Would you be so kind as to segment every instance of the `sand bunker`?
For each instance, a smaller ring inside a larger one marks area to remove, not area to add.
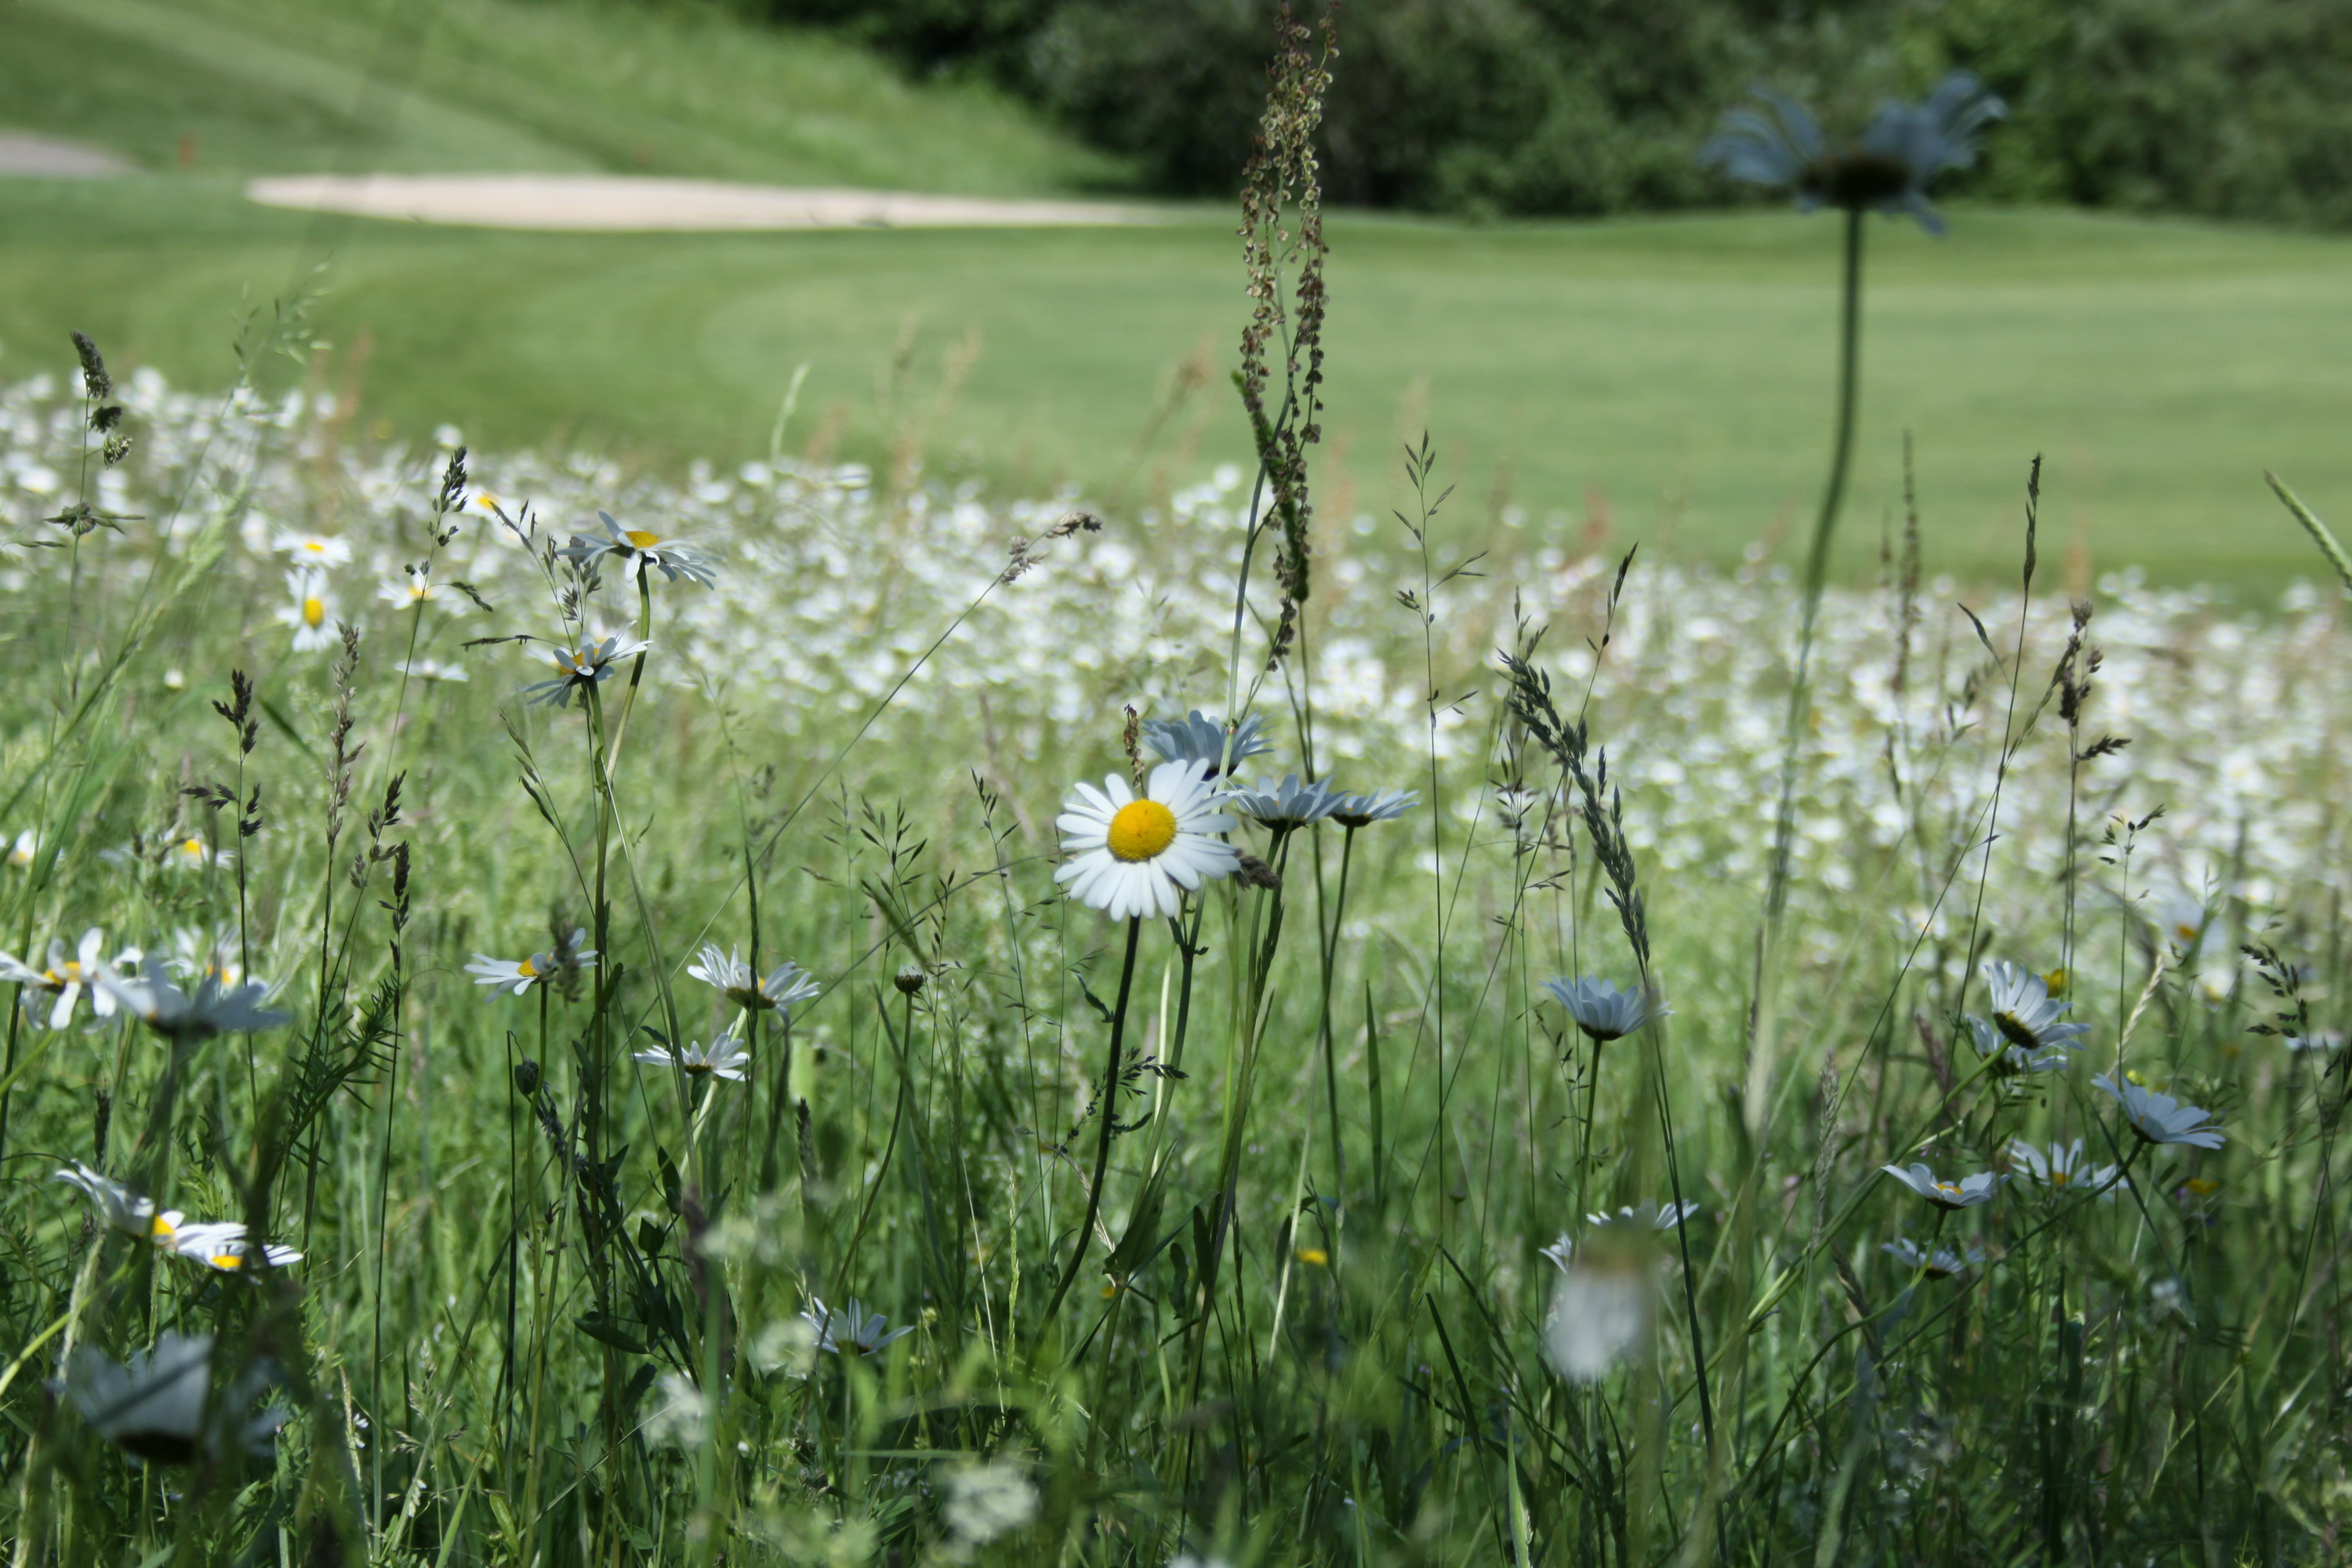
[[[451,225],[516,229],[595,231],[692,231],[1096,226],[1158,222],[1160,216],[1145,209],[1092,203],[921,195],[840,189],[801,189],[656,177],[511,174],[409,176],[274,176],[250,181],[247,198],[269,205]]]
[[[76,178],[110,176],[131,172],[132,165],[110,153],[69,141],[15,131],[0,131],[0,175]]]

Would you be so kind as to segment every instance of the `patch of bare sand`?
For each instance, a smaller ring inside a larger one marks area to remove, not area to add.
[[[68,140],[15,131],[0,130],[0,175],[64,178],[106,177],[132,172],[133,165],[110,153]]]
[[[519,229],[621,232],[1097,226],[1157,222],[1163,216],[1148,209],[1101,203],[928,195],[840,189],[803,189],[659,177],[553,174],[410,175],[258,177],[247,184],[247,198],[265,205],[448,225]]]

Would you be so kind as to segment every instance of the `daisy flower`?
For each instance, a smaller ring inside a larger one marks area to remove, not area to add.
[[[1906,1168],[1889,1164],[1881,1169],[1937,1207],[1953,1211],[1989,1203],[1997,1192],[2000,1178],[1995,1173],[1979,1173],[1955,1182],[1939,1181],[1925,1163],[1916,1163]]]
[[[1327,780],[1303,785],[1296,774],[1286,774],[1279,784],[1262,781],[1256,788],[1230,791],[1225,802],[1240,814],[1278,833],[1292,831],[1329,816],[1348,796],[1332,795]]]
[[[2056,1047],[2074,1049],[2074,1042],[2090,1032],[2089,1026],[2061,1021],[2072,1004],[2053,1001],[2047,978],[2009,962],[1992,962],[1980,968],[1988,986],[1988,1007],[1992,1015],[1990,1028],[2026,1058]],[[1971,1017],[1979,1039],[1979,1049],[1991,1054],[1985,1045],[1992,1036]]]
[[[1538,1254],[1564,1275],[1568,1270],[1575,1249],[1572,1237],[1564,1230],[1551,1244],[1538,1249]]]
[[[626,641],[618,635],[600,638],[585,637],[575,647],[556,644],[551,663],[560,675],[554,679],[527,685],[520,689],[533,703],[562,707],[568,705],[575,694],[582,694],[584,706],[586,693],[611,677],[618,662],[645,651],[650,645],[644,641]]]
[[[169,845],[163,853],[161,863],[183,870],[201,870],[208,868],[232,866],[236,859],[235,852],[214,847],[200,837],[188,837]]]
[[[195,1456],[210,1381],[212,1336],[165,1332],[149,1352],[134,1353],[120,1366],[90,1345],[78,1346],[68,1360],[64,1387],[68,1398],[93,1429],[133,1456],[153,1463],[184,1463]]]
[[[1230,747],[1224,724],[1193,709],[1184,720],[1153,720],[1143,722],[1141,732],[1144,742],[1167,763],[1192,762],[1230,773],[1247,759],[1270,750],[1270,742],[1261,735],[1262,719],[1254,713],[1244,718],[1231,735]]]
[[[466,606],[462,597],[446,595],[430,580],[430,566],[428,563],[404,567],[404,579],[385,579],[379,584],[378,596],[382,602],[398,608],[418,607],[427,604],[438,604],[460,613]]]
[[[243,979],[243,970],[236,955],[237,946],[230,933],[217,933],[209,939],[196,930],[183,927],[173,933],[173,956],[167,961],[171,968],[183,978],[208,976],[223,985],[235,985]]]
[[[173,983],[157,959],[147,957],[138,978],[125,978],[103,970],[97,975],[99,986],[110,993],[115,1000],[158,1035],[180,1043],[192,1043],[226,1031],[253,1031],[286,1023],[288,1015],[261,1007],[269,988],[256,981],[225,986],[211,975],[203,976],[190,992]]]
[[[152,1201],[77,1160],[69,1168],[58,1170],[51,1179],[73,1185],[84,1194],[98,1217],[115,1230],[169,1245],[185,1218],[176,1211],[158,1212]]]
[[[1966,1018],[1972,1031],[1976,1049],[1982,1058],[1996,1058],[1990,1069],[1996,1076],[2005,1077],[2021,1073],[2036,1073],[2063,1070],[2071,1059],[2066,1049],[2056,1047],[2030,1052],[2024,1047],[2010,1044],[1995,1026],[1972,1014]]]
[[[675,1052],[666,1045],[634,1054],[633,1059],[643,1064],[673,1068],[693,1078],[711,1077],[741,1082],[745,1076],[742,1068],[751,1058],[732,1033],[722,1033],[707,1044],[692,1043]]]
[[[2208,1149],[2220,1148],[2225,1141],[2223,1130],[2210,1124],[2210,1113],[2201,1108],[2182,1105],[2176,1098],[2127,1082],[2120,1086],[2105,1074],[2095,1076],[2093,1082],[2117,1100],[2131,1131],[2144,1142],[2153,1144],[2179,1144]]]
[[[466,682],[470,679],[467,671],[461,665],[425,658],[403,662],[400,668],[404,674],[425,682]]]
[[[275,537],[272,548],[292,556],[299,569],[316,570],[346,563],[352,559],[352,549],[346,541],[317,533],[300,532],[281,532]]]
[[[1736,180],[1793,191],[1803,211],[1825,205],[1853,212],[1874,209],[1890,216],[1908,213],[1930,234],[1940,234],[1946,226],[1927,200],[1928,188],[1940,173],[1973,164],[1979,132],[2006,114],[2006,105],[1967,72],[1948,75],[1923,104],[1887,101],[1857,143],[1832,146],[1804,106],[1777,92],[1759,91],[1771,115],[1743,108],[1725,116],[1723,130],[1707,142],[1698,160]]]
[[[2195,950],[2206,927],[2208,916],[2206,907],[2201,900],[2181,891],[2161,897],[2149,913],[2158,931],[2171,947],[2184,954]]]
[[[1649,1334],[1654,1302],[1654,1271],[1638,1251],[1590,1250],[1567,1263],[1556,1286],[1541,1335],[1545,1355],[1557,1373],[1573,1383],[1597,1382],[1619,1361],[1631,1355]]]
[[[600,510],[597,515],[606,535],[604,539],[576,533],[562,553],[584,566],[595,566],[609,558],[619,562],[624,577],[637,581],[648,566],[659,571],[667,581],[674,582],[682,577],[706,587],[715,586],[715,573],[704,555],[683,542],[642,530],[624,530],[609,513]]]
[[[722,954],[714,943],[706,943],[699,952],[698,963],[688,967],[687,973],[723,993],[730,1002],[749,1012],[782,1009],[818,994],[819,987],[795,963],[785,962],[764,975],[757,975],[732,947]]]
[[[814,1331],[816,1350],[832,1353],[870,1355],[911,1331],[911,1325],[885,1332],[887,1319],[884,1314],[866,1312],[858,1300],[853,1297],[840,1313],[826,1308],[821,1299],[811,1297],[812,1307],[799,1314]]]
[[[68,958],[62,940],[50,941],[47,967],[37,971],[0,952],[0,981],[13,981],[24,987],[23,999],[29,1014],[37,994],[55,998],[47,1017],[47,1028],[64,1028],[71,1020],[77,1004],[83,995],[89,995],[93,1014],[100,1018],[110,1017],[115,1010],[114,998],[100,988],[98,978],[109,969],[103,954],[103,931],[93,927],[83,934],[74,956]]]
[[[2066,1144],[2053,1142],[2044,1150],[2021,1140],[2012,1141],[2008,1151],[2011,1163],[2021,1167],[2033,1184],[2056,1191],[2084,1190],[2104,1194],[2112,1201],[2119,1173],[2116,1166],[2096,1166],[2084,1161],[2084,1140],[2077,1138]]]
[[[67,1363],[63,1393],[93,1430],[140,1460],[160,1464],[186,1464],[207,1444],[205,1429],[212,1373],[213,1337],[166,1332],[146,1352],[134,1353],[120,1365],[87,1343],[76,1348]],[[266,1454],[276,1433],[291,1416],[283,1406],[271,1406],[247,1414],[272,1379],[267,1367],[257,1366],[223,1391],[221,1407],[236,1440],[250,1454]]]
[[[1685,1220],[1699,1213],[1701,1205],[1696,1200],[1685,1200],[1678,1204],[1671,1202],[1661,1205],[1623,1205],[1615,1215],[1599,1212],[1587,1214],[1588,1222],[1596,1226],[1629,1224],[1661,1231],[1675,1229]]]
[[[1152,771],[1144,794],[1138,797],[1123,777],[1108,775],[1100,790],[1082,782],[1075,785],[1056,820],[1064,852],[1073,858],[1055,874],[1078,901],[1118,918],[1176,914],[1181,893],[1234,871],[1239,853],[1214,836],[1234,830],[1233,819],[1218,812],[1222,798],[1210,784],[1202,763],[1166,762]]]
[[[1391,789],[1345,796],[1333,809],[1331,818],[1346,828],[1357,829],[1380,821],[1394,820],[1418,803],[1418,793]]]
[[[16,836],[7,853],[7,862],[12,868],[23,868],[30,866],[39,848],[39,837],[36,830],[25,829]]]
[[[1650,994],[1633,988],[1620,992],[1612,982],[1589,978],[1561,979],[1544,982],[1544,985],[1569,1011],[1577,1026],[1595,1043],[1606,1043],[1631,1035],[1659,1016],[1670,1015],[1672,1010]]]
[[[236,1273],[243,1270],[252,1248],[243,1223],[231,1221],[183,1224],[170,1244],[173,1255],[197,1262],[218,1272]],[[261,1249],[268,1268],[283,1268],[301,1259],[302,1254],[290,1247],[266,1243]]]
[[[1986,1254],[1980,1244],[1969,1243],[1960,1251],[1937,1247],[1931,1252],[1921,1248],[1906,1237],[1882,1245],[1882,1250],[1893,1256],[1907,1268],[1924,1271],[1930,1279],[1949,1279],[1958,1277],[1969,1267],[1983,1263]]]
[[[466,967],[475,983],[520,996],[533,985],[544,983],[546,974],[536,961],[544,955],[531,955],[520,960],[504,960],[476,952]]]
[[[328,597],[325,575],[314,571],[299,570],[288,573],[286,581],[291,602],[276,612],[277,620],[292,630],[292,648],[298,652],[309,652],[340,647],[340,635],[335,628],[335,608]]]

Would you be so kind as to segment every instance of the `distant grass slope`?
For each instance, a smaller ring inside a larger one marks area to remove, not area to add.
[[[121,366],[152,362],[183,383],[219,385],[233,373],[230,321],[332,252],[317,318],[333,349],[314,374],[364,399],[366,439],[420,435],[450,422],[489,447],[574,442],[656,464],[761,454],[795,366],[811,367],[789,445],[877,458],[921,449],[930,467],[1035,493],[1065,481],[1130,501],[1248,451],[1225,376],[1246,306],[1229,215],[1139,230],[633,236],[502,234],[268,212],[238,197],[247,173],[341,166],[413,170],[614,169],[1000,195],[1083,189],[1118,172],[985,92],[905,82],[876,60],[823,38],[751,29],[695,7],[512,0],[26,0],[0,5],[0,123],[89,138],[155,172],[114,182],[0,181],[0,377],[59,367],[66,328],[93,331]],[[2014,568],[2026,462],[2045,454],[2044,560],[2266,583],[2312,564],[2259,479],[2274,465],[2326,510],[2352,511],[2352,240],[2052,213],[1960,212],[1947,242],[1874,223],[1862,443],[1843,567],[1863,574],[1899,507],[1901,437],[1914,435],[1931,566],[2004,576]],[[1786,215],[1487,227],[1336,216],[1322,511],[1334,530],[1393,503],[1398,442],[1430,428],[1456,491],[1448,524],[1471,538],[1516,508],[1549,538],[1611,531],[1727,563],[1760,541],[1794,554],[1820,483],[1829,399],[1834,225]],[[388,16],[434,18],[408,71]],[[1164,395],[1187,360],[1205,374],[1181,409]],[[395,114],[367,83],[408,83]],[[194,140],[194,169],[174,172],[182,137]]]
[[[0,8],[0,123],[71,135],[116,150],[152,170],[175,167],[185,137],[200,171],[250,173],[356,167],[409,171],[610,170],[974,194],[1033,194],[1101,186],[1119,177],[1118,165],[1045,127],[1032,111],[978,87],[908,83],[876,58],[821,36],[753,26],[695,5],[656,8],[618,0],[19,0]]]
[[[1184,480],[1247,451],[1225,375],[1246,303],[1226,215],[1153,229],[654,236],[519,235],[309,217],[246,205],[228,182],[153,176],[110,182],[0,181],[0,377],[62,367],[66,327],[95,331],[120,363],[152,363],[192,384],[226,382],[232,311],[283,289],[306,244],[335,249],[317,317],[334,349],[321,384],[361,392],[370,438],[423,434],[446,420],[488,447],[572,442],[656,464],[761,455],[795,365],[812,367],[786,445],[874,458],[919,446],[934,473],[970,472],[1035,494],[1064,479],[1141,502],[1159,474]],[[1930,568],[2007,577],[2018,555],[2026,463],[2045,454],[2045,572],[2143,564],[2158,576],[2272,582],[2315,565],[2259,479],[2273,465],[2326,511],[2352,512],[2352,241],[2320,237],[2053,214],[1961,211],[1943,243],[1892,224],[1874,226],[1862,447],[1844,542],[1848,574],[1870,571],[1884,523],[1899,525],[1901,437],[1914,435]],[[1473,537],[1512,504],[1549,538],[1576,538],[1601,515],[1625,539],[1728,563],[1759,540],[1795,555],[1816,498],[1829,416],[1834,226],[1781,216],[1487,228],[1335,217],[1323,510],[1332,528],[1393,503],[1397,443],[1427,425],[1439,444],[1453,528]],[[1208,379],[1137,458],[1177,365],[1197,353]],[[953,400],[940,386],[968,343],[979,354]]]

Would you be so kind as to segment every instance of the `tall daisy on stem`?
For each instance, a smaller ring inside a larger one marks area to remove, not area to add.
[[[1796,669],[1788,723],[1788,742],[1768,897],[1769,918],[1776,923],[1785,903],[1797,741],[1807,706],[1810,654],[1832,542],[1849,477],[1858,405],[1864,218],[1869,212],[1911,216],[1929,234],[1941,235],[1946,225],[1927,200],[1929,187],[1941,174],[1973,164],[1979,132],[2006,113],[2006,105],[1966,72],[1948,75],[1922,104],[1885,102],[1858,141],[1831,143],[1805,106],[1769,89],[1758,90],[1764,108],[1734,110],[1700,153],[1700,161],[1735,180],[1793,193],[1801,211],[1832,206],[1844,216],[1836,406],[1831,461],[1808,556]]]
[[[1869,211],[1911,216],[1930,234],[1943,233],[1944,224],[1927,198],[1938,175],[1973,163],[1979,132],[2006,113],[2006,106],[1969,74],[1946,77],[1923,104],[1886,102],[1856,141],[1832,142],[1805,107],[1779,93],[1759,89],[1762,107],[1733,110],[1699,153],[1700,162],[1736,180],[1793,194],[1801,211],[1832,206],[1844,216],[1835,406],[1831,459],[1807,558],[1797,650],[1786,718],[1782,763],[1748,1033],[1748,1104],[1751,1137],[1760,1136],[1777,1048],[1778,1005],[1801,748],[1810,706],[1810,662],[1832,545],[1847,487],[1858,408],[1864,219]]]
[[[1234,830],[1236,823],[1219,810],[1223,797],[1210,784],[1207,767],[1195,762],[1170,762],[1154,768],[1139,795],[1118,774],[1108,775],[1100,790],[1082,781],[1073,787],[1056,821],[1067,861],[1055,876],[1080,903],[1128,921],[1120,979],[1113,1011],[1106,1071],[1094,1112],[1098,1120],[1097,1147],[1087,1209],[1068,1261],[1047,1303],[1040,1323],[1049,1325],[1080,1270],[1100,1208],[1116,1114],[1124,1034],[1144,916],[1176,917],[1185,895],[1236,870],[1241,857],[1218,836]]]

